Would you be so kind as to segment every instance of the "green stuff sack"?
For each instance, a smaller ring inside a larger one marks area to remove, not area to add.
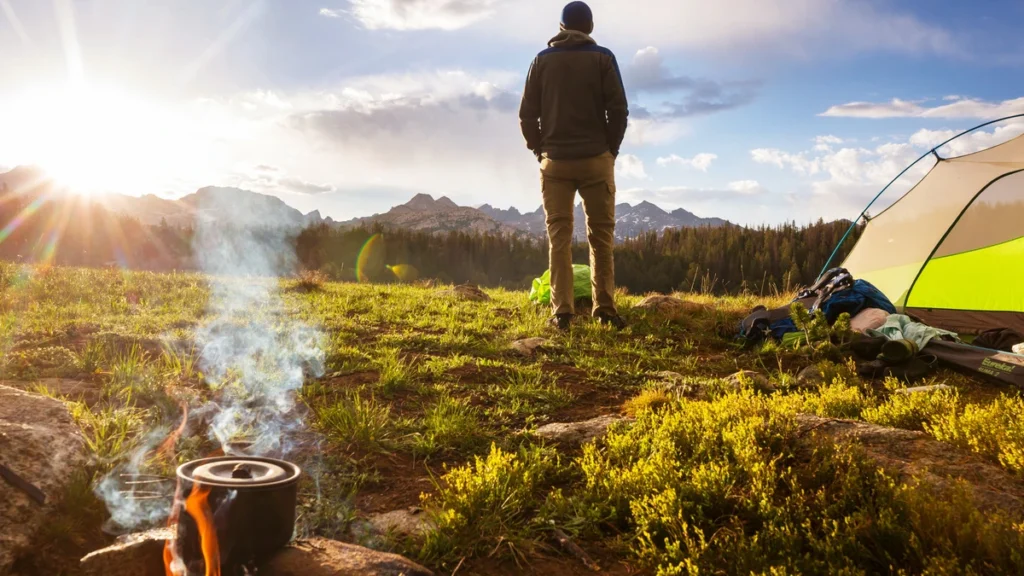
[[[591,272],[589,266],[578,264],[573,265],[574,287],[574,299],[589,298],[591,295]],[[550,270],[546,270],[542,276],[533,280],[532,288],[529,295],[529,299],[538,304],[550,305],[551,297]]]

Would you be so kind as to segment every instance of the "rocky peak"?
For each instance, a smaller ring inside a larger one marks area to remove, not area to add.
[[[414,196],[410,201],[403,205],[405,207],[417,211],[428,211],[436,209],[437,202],[430,195],[421,193]]]
[[[457,209],[460,207],[448,197],[444,196],[435,201],[435,207],[438,209]]]

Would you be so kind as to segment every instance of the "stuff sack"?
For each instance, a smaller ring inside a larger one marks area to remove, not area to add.
[[[582,298],[588,298],[592,295],[591,280],[591,271],[589,265],[573,264],[573,273],[574,300],[578,300]],[[529,299],[538,304],[550,304],[551,296],[550,269],[544,272],[542,276],[533,280],[532,287],[529,295]]]

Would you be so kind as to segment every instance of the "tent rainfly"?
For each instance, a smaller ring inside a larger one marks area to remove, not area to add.
[[[957,135],[919,158],[914,164],[933,154],[939,161],[919,183],[888,208],[868,220],[860,238],[843,264],[855,277],[865,279],[880,289],[901,311],[925,323],[963,333],[976,333],[993,328],[1012,328],[1024,334],[1024,135],[976,153],[953,158],[941,158],[937,151],[952,140],[990,124],[1024,116],[1022,114],[988,122]],[[872,201],[860,216],[865,218]]]

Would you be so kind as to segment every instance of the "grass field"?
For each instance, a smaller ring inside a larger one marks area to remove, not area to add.
[[[894,394],[900,382],[861,382],[840,350],[823,344],[790,351],[773,344],[745,352],[730,339],[737,322],[756,304],[781,305],[787,298],[680,296],[703,306],[668,316],[635,308],[641,297],[622,294],[618,302],[630,327],[621,334],[581,318],[569,336],[546,329],[547,312],[530,304],[523,292],[492,290],[489,302],[460,301],[428,286],[368,285],[283,280],[278,284],[284,310],[247,309],[239,318],[269,318],[269,326],[283,325],[276,314],[318,329],[325,369],[306,374],[293,415],[305,421],[292,456],[309,471],[301,487],[299,533],[349,540],[405,554],[444,574],[586,574],[583,563],[555,543],[554,533],[565,533],[610,574],[1024,574],[1024,524],[1009,511],[978,510],[965,485],[939,499],[929,487],[888,475],[855,447],[814,440],[811,450],[797,438],[796,414],[807,413],[924,431],[958,451],[977,453],[1016,474],[1024,471],[1024,404],[1015,393],[944,371],[923,384],[947,383],[956,390],[914,395]],[[25,570],[39,574],[73,574],[76,558],[110,540],[100,529],[108,514],[90,488],[138,449],[152,429],[177,427],[183,402],[196,414],[171,455],[148,457],[145,471],[169,475],[177,463],[216,453],[202,408],[217,399],[223,384],[205,375],[195,335],[208,320],[208,279],[196,274],[161,274],[62,268],[28,269],[0,263],[0,379],[30,384],[48,378],[74,378],[95,387],[92,405],[69,401],[93,454],[93,463],[72,486],[43,537],[45,550]],[[636,417],[614,426],[603,442],[560,449],[533,433],[545,423],[582,421],[611,413]],[[419,505],[435,526],[421,536],[366,534],[361,518]],[[521,357],[508,349],[511,342],[539,335],[553,343],[535,357]],[[746,378],[732,387],[724,379],[742,369],[765,375],[774,393]],[[810,365],[821,366],[822,386],[799,386],[795,375]],[[682,374],[683,381],[668,385],[664,370]]]

